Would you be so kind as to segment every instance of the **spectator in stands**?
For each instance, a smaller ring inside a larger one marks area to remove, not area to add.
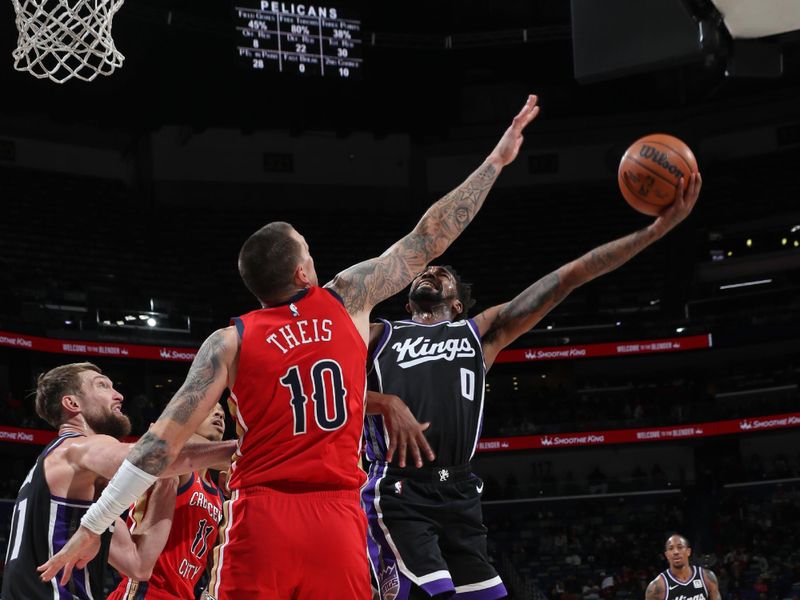
[[[600,590],[599,585],[595,582],[590,580],[585,583],[583,587],[582,594],[583,600],[600,600]]]
[[[589,484],[589,492],[595,494],[605,493],[608,492],[608,479],[605,473],[600,469],[598,465],[596,465],[587,477]]]
[[[600,593],[602,598],[607,599],[614,597],[615,586],[615,582],[613,574],[609,573],[601,572],[602,581],[600,587]]]

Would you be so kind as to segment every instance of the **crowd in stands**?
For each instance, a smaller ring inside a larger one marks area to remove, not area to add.
[[[800,533],[800,480],[792,483],[717,490],[712,496],[695,492],[659,495],[601,498],[486,505],[484,509],[491,555],[522,588],[539,590],[540,597],[556,600],[644,599],[646,586],[667,564],[663,556],[663,544],[669,534],[679,532],[689,537],[693,547],[693,563],[711,569],[718,576],[722,600],[796,600],[800,595],[800,554],[796,542]],[[706,514],[714,515],[710,521],[699,517]]]
[[[489,375],[484,432],[488,435],[503,436],[674,425],[794,412],[800,404],[800,369],[792,360],[784,359],[762,364],[755,362],[700,374],[673,372],[634,376],[621,367],[601,379],[583,378],[539,365],[512,369],[507,364]]]

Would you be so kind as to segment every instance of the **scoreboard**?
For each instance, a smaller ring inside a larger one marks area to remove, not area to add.
[[[345,8],[330,5],[326,6],[267,0],[234,0],[234,16],[238,57],[242,67],[255,71],[273,71],[293,73],[303,76],[342,79],[357,78],[362,66],[362,47],[361,22],[357,15]]]

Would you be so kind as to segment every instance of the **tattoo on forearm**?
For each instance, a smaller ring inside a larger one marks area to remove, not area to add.
[[[193,362],[186,380],[164,410],[160,418],[168,418],[180,424],[186,424],[223,366],[222,354],[225,348],[224,333],[220,330],[211,335],[203,344]],[[170,459],[170,447],[168,441],[149,431],[139,440],[130,453],[129,460],[136,466],[153,475],[160,475],[166,468]]]
[[[578,260],[587,273],[588,280],[609,272],[619,267],[641,251],[655,240],[655,236],[647,229],[643,229],[629,235],[596,248]]]
[[[487,162],[474,172],[468,179],[429,208],[412,232],[399,241],[391,250],[380,257],[359,264],[339,275],[332,284],[343,298],[350,314],[356,314],[395,294],[408,284],[430,261],[442,254],[464,230],[478,212],[497,178],[498,172],[494,166]]]
[[[537,281],[505,306],[496,317],[489,330],[484,336],[484,342],[496,340],[500,334],[512,332],[519,336],[532,327],[567,296],[573,289],[599,276],[614,270],[622,265],[657,239],[656,234],[646,228],[598,247],[569,264]]]
[[[483,337],[484,342],[489,342],[495,339],[501,331],[527,320],[538,320],[564,299],[570,290],[563,285],[558,272],[552,272],[530,286],[505,306],[500,312],[489,330]],[[530,327],[535,323],[531,322]]]
[[[131,450],[128,460],[136,466],[146,472],[152,475],[159,475],[165,470],[168,465],[168,443],[158,436],[148,431]]]
[[[203,344],[194,360],[184,383],[166,407],[162,416],[167,417],[181,424],[185,424],[192,414],[208,389],[214,382],[222,366],[222,355],[225,348],[224,334],[220,330],[211,335]]]

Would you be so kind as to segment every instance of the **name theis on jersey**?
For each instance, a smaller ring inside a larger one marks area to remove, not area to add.
[[[285,355],[289,350],[301,345],[318,342],[329,342],[332,338],[332,321],[328,319],[319,320],[315,318],[308,320],[299,320],[282,326],[278,329],[278,333],[273,333],[266,337],[266,342],[277,346]]]

